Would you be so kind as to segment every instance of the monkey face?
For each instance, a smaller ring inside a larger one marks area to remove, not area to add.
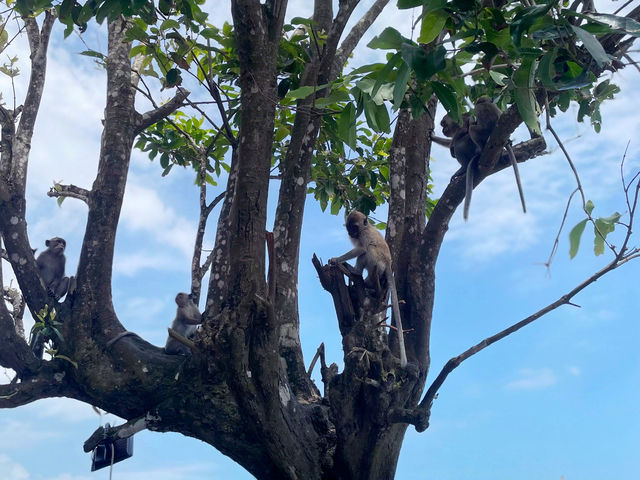
[[[175,299],[176,304],[180,307],[185,307],[190,301],[190,295],[186,293],[180,292],[182,293],[178,293]]]
[[[452,138],[458,130],[459,126],[446,114],[442,119],[440,123],[442,129],[443,135],[448,136],[446,137]]]
[[[360,233],[361,229],[367,226],[368,222],[367,217],[359,211],[355,210],[348,215],[346,222],[346,228],[349,235],[352,239],[357,239],[360,237]]]
[[[66,242],[63,238],[59,237],[54,237],[45,241],[45,245],[47,246],[49,250],[59,255],[63,254],[65,250],[66,246]]]

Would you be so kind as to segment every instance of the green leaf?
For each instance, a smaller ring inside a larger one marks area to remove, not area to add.
[[[640,23],[632,18],[622,17],[610,14],[594,13],[586,13],[584,14],[577,14],[576,16],[589,19],[607,25],[616,30],[622,31],[633,36],[640,36]]]
[[[592,201],[590,200],[589,199],[586,203],[585,208],[586,212],[590,215],[591,215],[594,209],[594,205]]]
[[[338,119],[338,132],[339,136],[347,145],[353,149],[355,149],[357,145],[356,138],[356,126],[355,128],[356,113],[354,105],[350,102],[344,108]]]
[[[105,55],[99,52],[92,50],[87,50],[79,53],[82,55],[101,59],[102,60],[106,59]]]
[[[537,20],[547,14],[547,12],[553,7],[554,3],[550,1],[548,5],[534,6],[524,8],[517,13],[510,25],[510,33],[513,43],[516,47],[520,47],[523,35],[525,35]]]
[[[460,118],[460,114],[454,90],[450,86],[439,82],[433,81],[430,84],[434,92],[443,106],[454,121],[458,121]]]
[[[599,67],[610,64],[611,60],[600,43],[594,35],[579,27],[572,24],[571,28],[597,63]]]
[[[180,24],[176,21],[172,19],[165,19],[160,26],[160,31],[162,31],[170,29],[178,29],[180,28]]]
[[[401,54],[398,52],[391,57],[384,68],[381,72],[377,74],[376,82],[371,92],[371,97],[375,96],[383,82],[387,80],[389,75],[398,63],[402,62]]]
[[[435,40],[443,28],[446,21],[449,17],[443,10],[437,10],[424,16],[422,19],[420,35],[417,41],[420,43],[427,44]]]
[[[582,234],[585,228],[588,219],[584,219],[575,226],[571,231],[569,235],[570,243],[570,258],[573,259],[576,255],[579,249],[580,242]]]
[[[400,9],[408,9],[423,5],[429,3],[429,0],[398,0],[397,4],[397,8]]]
[[[490,76],[497,85],[502,87],[506,85],[505,84],[504,81],[509,77],[506,75],[492,70],[489,73]]]
[[[404,97],[406,92],[408,88],[408,81],[410,77],[410,70],[408,65],[404,61],[398,70],[397,78],[394,85],[393,96],[393,105],[395,109],[399,109]]]
[[[289,91],[284,98],[297,99],[303,99],[307,97],[317,91],[321,89],[326,88],[327,85],[320,86],[304,86],[294,90]]]
[[[615,213],[609,217],[602,217],[595,220],[594,231],[595,235],[594,242],[594,251],[595,255],[600,255],[604,253],[604,243],[607,235],[615,230],[616,223],[620,220],[622,214]]]
[[[375,37],[371,40],[367,46],[373,49],[396,50],[400,50],[402,44],[408,40],[403,37],[397,30],[391,27],[387,27],[381,34]]]
[[[556,86],[554,80],[556,73],[554,65],[554,61],[556,60],[558,48],[556,47],[550,51],[544,54],[539,63],[537,71],[537,75],[540,80],[545,87],[549,89],[555,89]]]
[[[539,134],[541,133],[537,117],[537,103],[534,94],[534,79],[536,68],[536,62],[531,58],[527,57],[523,61],[520,67],[513,75],[513,81],[515,88],[514,95],[520,116],[529,128]]]
[[[171,68],[173,69],[168,70],[166,76],[166,88],[170,88],[181,84],[182,80],[180,70],[176,68]]]
[[[427,81],[436,73],[444,69],[446,65],[445,60],[446,50],[441,46],[432,51],[427,52],[421,47],[411,45],[404,43],[401,48],[403,58],[416,74],[419,79],[423,81]]]

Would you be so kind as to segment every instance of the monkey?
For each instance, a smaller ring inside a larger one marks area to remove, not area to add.
[[[192,300],[189,294],[185,293],[178,293],[175,299],[177,306],[176,316],[171,325],[171,329],[186,338],[193,338],[197,328],[196,325],[201,324],[201,315],[198,308]],[[188,355],[191,353],[188,347],[169,336],[165,345],[165,352],[168,354],[179,354]]]
[[[473,168],[482,151],[470,135],[470,128],[472,120],[470,114],[466,113],[462,117],[462,126],[455,123],[451,117],[447,114],[442,118],[441,125],[443,134],[452,140],[449,140],[431,135],[432,140],[441,145],[449,147],[451,155],[460,163],[461,167],[453,176],[456,177],[465,173],[465,198],[463,210],[463,217],[465,221],[468,219],[469,208],[473,189]]]
[[[48,249],[39,254],[36,260],[40,275],[48,294],[52,296],[57,300],[66,294],[69,286],[69,277],[64,276],[66,259],[64,253],[66,246],[66,241],[62,238],[58,237],[54,237],[44,242]]]
[[[354,209],[346,218],[346,229],[351,240],[354,245],[353,249],[341,256],[331,258],[328,263],[335,264],[357,257],[355,269],[360,275],[366,267],[368,274],[365,283],[373,283],[379,289],[379,281],[381,276],[385,276],[391,295],[392,309],[398,332],[398,338],[401,367],[405,367],[407,363],[402,324],[396,287],[391,266],[391,255],[388,245],[380,233],[369,222],[367,216]]]
[[[473,174],[473,169],[482,152],[502,113],[489,97],[483,96],[477,99],[475,103],[475,121],[467,114],[463,114],[463,125],[456,124],[448,114],[444,116],[441,122],[443,134],[452,140],[431,135],[431,140],[442,146],[448,146],[452,155],[461,164],[461,168],[455,173],[454,177],[466,172],[465,193],[465,198],[463,210],[463,217],[466,222],[468,217],[474,181]],[[505,146],[513,168],[524,213],[527,212],[516,159],[510,144]]]
[[[502,113],[498,106],[493,103],[490,98],[486,96],[482,96],[477,99],[475,103],[475,111],[476,123],[469,125],[469,134],[471,138],[478,147],[480,152],[484,149],[489,137],[495,128],[498,120]],[[526,206],[517,163],[513,150],[509,142],[505,146],[513,169],[522,206],[523,212],[526,213]]]

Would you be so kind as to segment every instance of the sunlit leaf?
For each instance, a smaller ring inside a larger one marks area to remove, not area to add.
[[[580,241],[586,225],[588,219],[584,219],[575,226],[573,228],[570,232],[569,236],[570,244],[570,258],[573,259],[576,255],[579,249]]]

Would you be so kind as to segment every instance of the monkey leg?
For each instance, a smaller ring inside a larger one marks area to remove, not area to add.
[[[55,299],[58,300],[67,293],[69,285],[69,277],[63,277],[58,281],[56,287],[55,285],[55,289],[52,288]]]

